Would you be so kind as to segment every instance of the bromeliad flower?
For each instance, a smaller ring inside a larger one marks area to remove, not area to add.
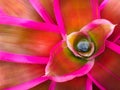
[[[90,90],[119,90],[120,88],[119,83],[120,85],[120,69],[119,65],[120,61],[120,28],[119,23],[120,15],[119,10],[120,3],[116,0],[6,0],[0,0],[0,51],[0,89],[5,90],[29,90],[27,89],[36,90]]]

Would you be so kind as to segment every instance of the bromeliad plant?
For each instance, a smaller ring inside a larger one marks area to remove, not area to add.
[[[120,28],[119,24],[120,18],[120,14],[119,9],[120,5],[119,0],[0,0],[0,51],[0,89],[5,90],[59,90],[106,90],[119,90],[120,88],[120,34]]]

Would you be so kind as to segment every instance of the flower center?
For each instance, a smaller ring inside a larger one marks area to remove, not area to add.
[[[75,56],[83,58],[88,58],[89,57],[94,53],[95,49],[94,43],[89,36],[88,37],[85,33],[81,32],[73,32],[75,33],[71,33],[71,34],[67,36],[67,42],[68,48],[72,51]]]
[[[77,46],[77,50],[81,52],[88,52],[90,49],[90,43],[86,40],[82,40],[78,42]]]

